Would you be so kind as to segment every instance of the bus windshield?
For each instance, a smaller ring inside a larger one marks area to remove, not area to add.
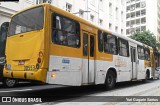
[[[42,6],[38,6],[40,7],[37,7],[27,10],[16,15],[12,17],[12,18],[9,30],[8,36],[12,36],[18,34],[32,31],[37,30],[39,30],[43,28],[44,20],[44,10]]]

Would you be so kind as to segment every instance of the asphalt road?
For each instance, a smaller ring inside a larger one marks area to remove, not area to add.
[[[72,87],[67,86],[49,85],[35,84],[29,83],[21,83],[16,86],[17,87],[11,88],[3,88],[1,83],[0,85],[0,96],[21,97],[33,97],[37,98],[40,97],[45,98],[45,101],[50,102],[60,103],[66,101],[73,101],[81,98],[85,96],[91,96],[96,95],[100,93],[108,93],[111,91],[116,91],[126,88],[124,89],[130,88],[147,84],[151,84],[151,85],[155,82],[160,82],[160,80],[151,80],[146,83],[144,83],[140,81],[125,82],[117,83],[114,89],[110,90],[105,90],[102,85],[92,86]]]

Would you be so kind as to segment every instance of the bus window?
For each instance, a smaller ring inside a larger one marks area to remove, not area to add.
[[[80,28],[79,23],[75,22],[75,21],[64,17],[56,14],[53,14],[52,20],[53,18],[52,28],[53,26],[52,33],[52,42],[56,43],[55,44],[67,46],[72,47],[80,47]]]
[[[138,58],[144,60],[145,59],[144,52],[144,48],[141,46],[137,46],[138,56]]]
[[[101,30],[98,30],[98,48],[100,52],[103,52],[103,34]]]
[[[128,41],[127,41],[123,39],[120,39],[119,37],[119,55],[122,56],[129,57],[129,48]]]
[[[88,36],[85,32],[83,35],[83,56],[87,56],[88,54]]]
[[[145,48],[145,60],[150,60],[150,52],[148,48]]]
[[[117,53],[117,38],[115,36],[107,34],[109,35],[106,34],[108,33],[104,33],[104,52],[114,54],[116,55]]]
[[[94,36],[92,34],[90,37],[90,56],[93,57],[94,55]]]
[[[44,18],[44,10],[42,6],[38,6],[40,7],[36,7],[32,9],[27,10],[19,14],[12,17],[12,19],[9,30],[9,35],[7,36],[11,36],[13,35],[27,32],[37,30],[39,30],[43,28]]]

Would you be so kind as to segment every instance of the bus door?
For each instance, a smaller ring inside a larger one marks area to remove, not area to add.
[[[81,83],[86,84],[91,84],[95,82],[95,75],[94,60],[94,55],[95,51],[94,53],[95,47],[95,38],[93,34],[86,32],[81,33],[83,34],[83,43],[82,41],[83,45],[82,43],[83,49],[82,47],[83,53],[83,63],[82,76],[82,80],[83,82]]]
[[[132,78],[130,79],[137,79],[137,74],[136,61],[136,47],[132,47],[131,45],[130,49],[131,53],[131,57],[132,69],[131,74],[132,72]]]

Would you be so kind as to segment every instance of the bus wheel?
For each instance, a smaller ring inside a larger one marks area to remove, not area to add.
[[[15,86],[17,84],[17,80],[13,79],[5,78],[3,81],[3,86],[6,87],[10,88]]]
[[[141,80],[144,82],[147,82],[149,78],[149,74],[147,72],[145,75],[145,79]]]
[[[113,71],[108,71],[107,76],[106,74],[105,86],[107,89],[111,89],[115,86],[116,82],[116,77]]]

